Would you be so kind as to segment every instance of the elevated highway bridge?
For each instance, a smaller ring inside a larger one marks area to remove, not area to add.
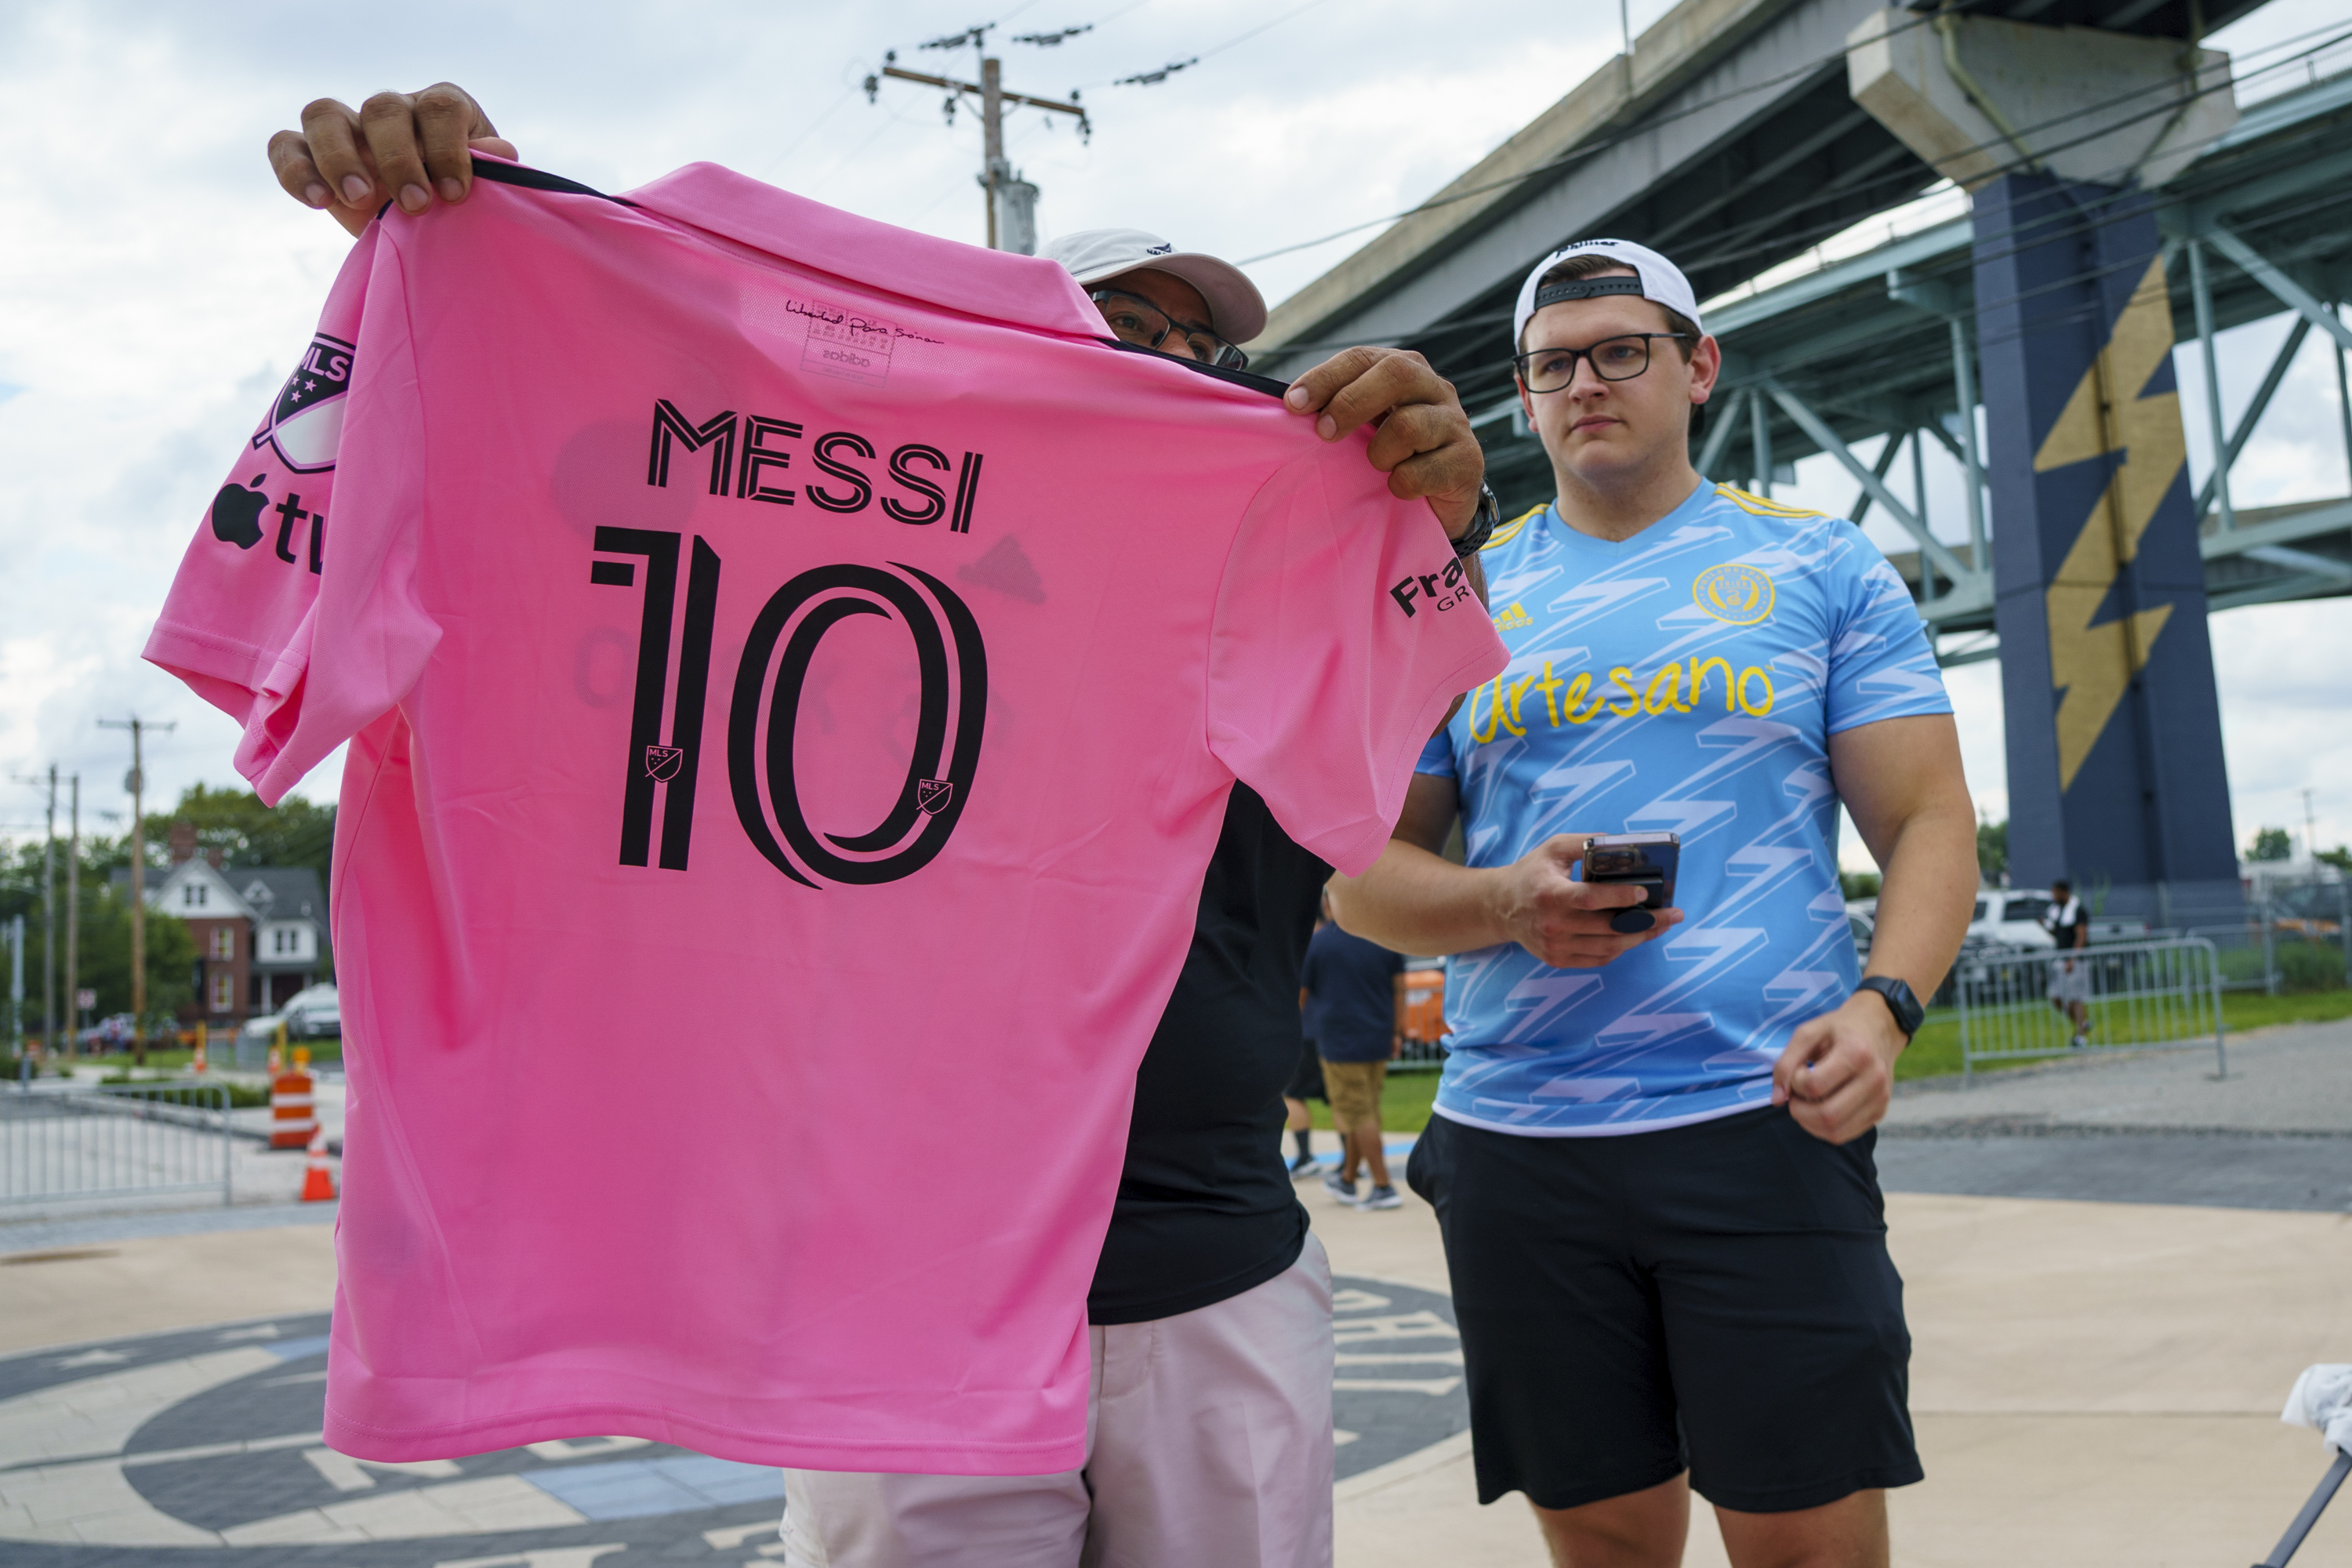
[[[1911,535],[1916,548],[1893,554],[1951,663],[1996,657],[1990,512],[1974,412],[1983,381],[1976,321],[1977,223],[1956,191],[1948,216],[1853,253],[1856,225],[1914,212],[1939,174],[1852,99],[1845,40],[1876,7],[1866,0],[1685,0],[1618,57],[1421,207],[1276,309],[1255,358],[1279,375],[1344,342],[1383,342],[1418,349],[1456,384],[1475,419],[1507,515],[1549,498],[1552,477],[1510,393],[1510,302],[1528,266],[1570,238],[1610,234],[1664,250],[1686,268],[1727,355],[1724,379],[1695,451],[1703,471],[1765,489],[1794,460],[1828,452],[1855,480],[1851,517],[1884,513]],[[2211,444],[2235,461],[2310,333],[2352,347],[2333,305],[2352,291],[2352,72],[2264,96],[2156,193],[2177,339],[2184,342],[2287,310],[2294,323],[2252,404]],[[2246,510],[2231,502],[2227,462],[2194,495],[2210,607],[2352,593],[2352,500]],[[1989,0],[1966,14],[2188,40],[2249,12],[2251,0]],[[1969,476],[1966,518],[1915,517],[1895,462],[1923,441],[1946,449]],[[1841,235],[1842,258],[1808,267],[1805,258]],[[1871,462],[1853,451],[1884,437]]]

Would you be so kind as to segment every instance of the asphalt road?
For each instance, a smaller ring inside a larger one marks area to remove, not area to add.
[[[1886,1191],[2324,1212],[2352,1212],[2352,1021],[2277,1027],[2230,1040],[2224,1078],[2210,1049],[2068,1058],[2043,1067],[1980,1075],[1969,1088],[1948,1079],[1906,1084],[1882,1131],[1876,1159]]]

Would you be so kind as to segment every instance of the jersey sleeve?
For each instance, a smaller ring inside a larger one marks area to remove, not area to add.
[[[422,424],[399,258],[378,224],[357,242],[331,288],[317,331],[254,433],[240,447],[185,552],[144,654],[244,727],[234,763],[265,802],[273,805],[337,745],[390,708],[414,683],[440,632],[415,601],[415,525],[422,498]]]
[[[1206,740],[1213,753],[1261,795],[1290,837],[1342,872],[1359,874],[1379,856],[1400,813],[1416,757],[1454,697],[1503,668],[1505,650],[1444,533],[1423,501],[1397,501],[1365,459],[1362,438],[1313,450],[1277,471],[1257,492],[1238,529],[1223,572],[1211,634]]]
[[[1452,780],[1458,780],[1458,771],[1454,758],[1450,730],[1438,732],[1425,742],[1414,765],[1414,773]]]
[[[1895,569],[1853,524],[1837,523],[1845,546],[1828,577],[1832,597],[1825,708],[1827,733],[1832,734],[1886,719],[1952,711],[1925,624]]]

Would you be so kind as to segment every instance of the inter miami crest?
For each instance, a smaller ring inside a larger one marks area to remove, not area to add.
[[[291,470],[307,473],[331,469],[335,466],[354,352],[352,344],[322,333],[315,335],[296,369],[284,384],[261,428],[252,437],[253,448],[273,446],[282,462]]]

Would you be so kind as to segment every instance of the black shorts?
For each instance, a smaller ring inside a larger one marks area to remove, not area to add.
[[[1622,1136],[1538,1137],[1498,1133],[1433,1117],[1412,1153],[1407,1180],[1439,1215],[1465,1354],[1480,1502],[1518,1490],[1545,1509],[1568,1509],[1655,1486],[1688,1469],[1693,1489],[1710,1502],[1739,1511],[1786,1512],[1923,1479],[1907,1409],[1908,1340],[1872,1154],[1874,1132],[1840,1148],[1812,1138],[1780,1109],[1761,1109],[1684,1127]]]
[[[1302,1101],[1327,1099],[1320,1058],[1315,1041],[1304,1041],[1302,1058],[1284,1092],[1285,1098]]]

